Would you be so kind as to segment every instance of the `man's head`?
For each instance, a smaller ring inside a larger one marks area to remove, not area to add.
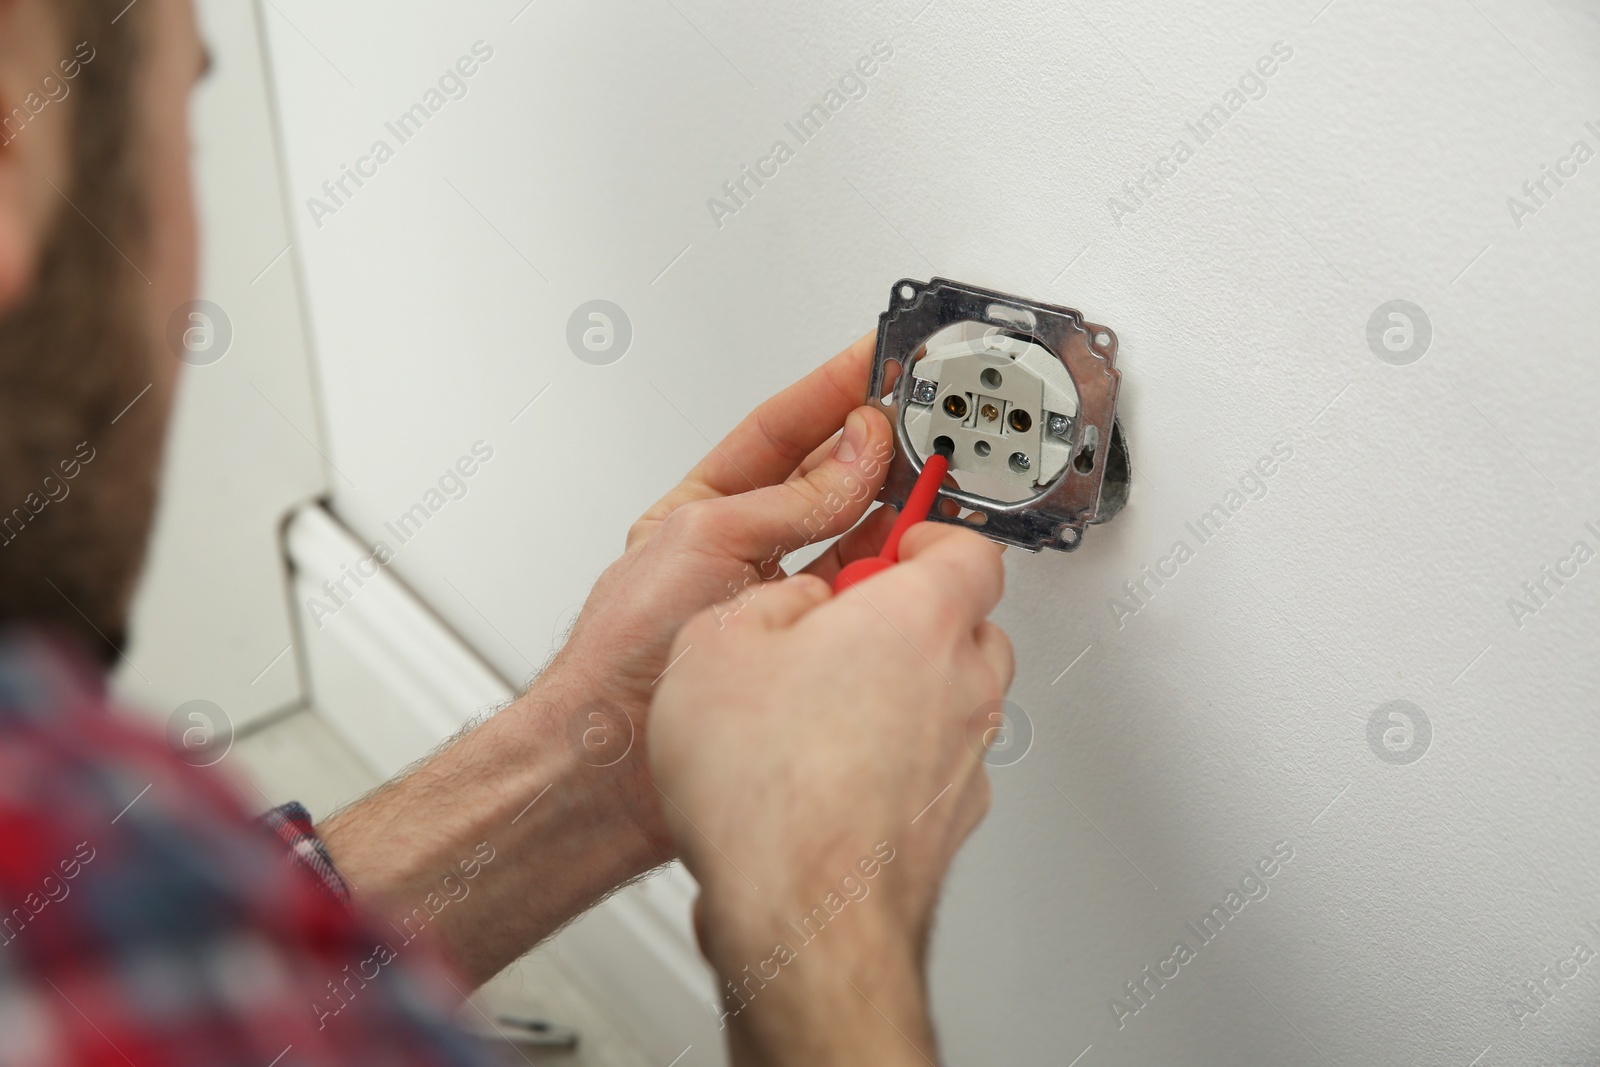
[[[165,344],[167,319],[194,294],[196,241],[188,163],[187,96],[205,61],[188,0],[0,0],[0,623],[53,623],[80,632],[105,655],[122,642],[127,610],[144,551],[153,510],[161,446],[180,362]]]

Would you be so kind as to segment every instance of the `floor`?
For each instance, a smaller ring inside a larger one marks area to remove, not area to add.
[[[517,1047],[504,1037],[485,1037],[492,1053],[512,1065],[538,1064],[565,1067],[651,1067],[623,1030],[566,970],[552,953],[537,949],[487,984],[463,1007],[459,1021],[476,1032],[486,1030],[493,1018],[541,1019],[578,1031],[578,1047],[569,1051],[533,1046]],[[263,723],[237,740],[226,761],[258,798],[260,809],[297,799],[319,820],[379,784],[379,780],[310,708],[300,708]]]

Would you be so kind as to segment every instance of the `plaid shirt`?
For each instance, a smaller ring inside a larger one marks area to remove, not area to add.
[[[355,915],[303,808],[291,805],[256,823],[222,777],[180,761],[161,738],[111,712],[95,674],[61,647],[34,634],[0,632],[0,1066],[329,1067],[358,1064],[457,1065],[487,1063],[478,1042],[452,1027],[448,1011],[464,999],[437,962]]]

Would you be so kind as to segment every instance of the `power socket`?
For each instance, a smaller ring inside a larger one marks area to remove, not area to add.
[[[1115,367],[1117,340],[1108,328],[1085,322],[1077,311],[936,278],[926,283],[904,279],[894,285],[890,307],[880,318],[878,348],[869,394],[891,408],[898,446],[881,498],[901,507],[927,455],[944,450],[958,488],[943,488],[929,517],[933,521],[965,522],[997,541],[1031,549],[1076,549],[1087,524],[1107,521],[1127,499],[1130,467],[1115,408],[1121,373]]]
[[[1036,343],[989,326],[983,336],[930,347],[915,366],[904,419],[910,441],[920,460],[946,443],[952,472],[969,472],[1021,488],[1025,497],[1054,480],[1071,457],[1071,439],[1079,408],[1076,390],[1064,364]]]

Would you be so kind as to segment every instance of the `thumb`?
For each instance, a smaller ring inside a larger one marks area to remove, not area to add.
[[[894,450],[890,423],[883,413],[868,404],[851,411],[832,454],[800,478],[707,502],[702,506],[716,517],[711,526],[721,549],[745,560],[771,559],[839,534],[854,526],[868,509],[882,485]]]

